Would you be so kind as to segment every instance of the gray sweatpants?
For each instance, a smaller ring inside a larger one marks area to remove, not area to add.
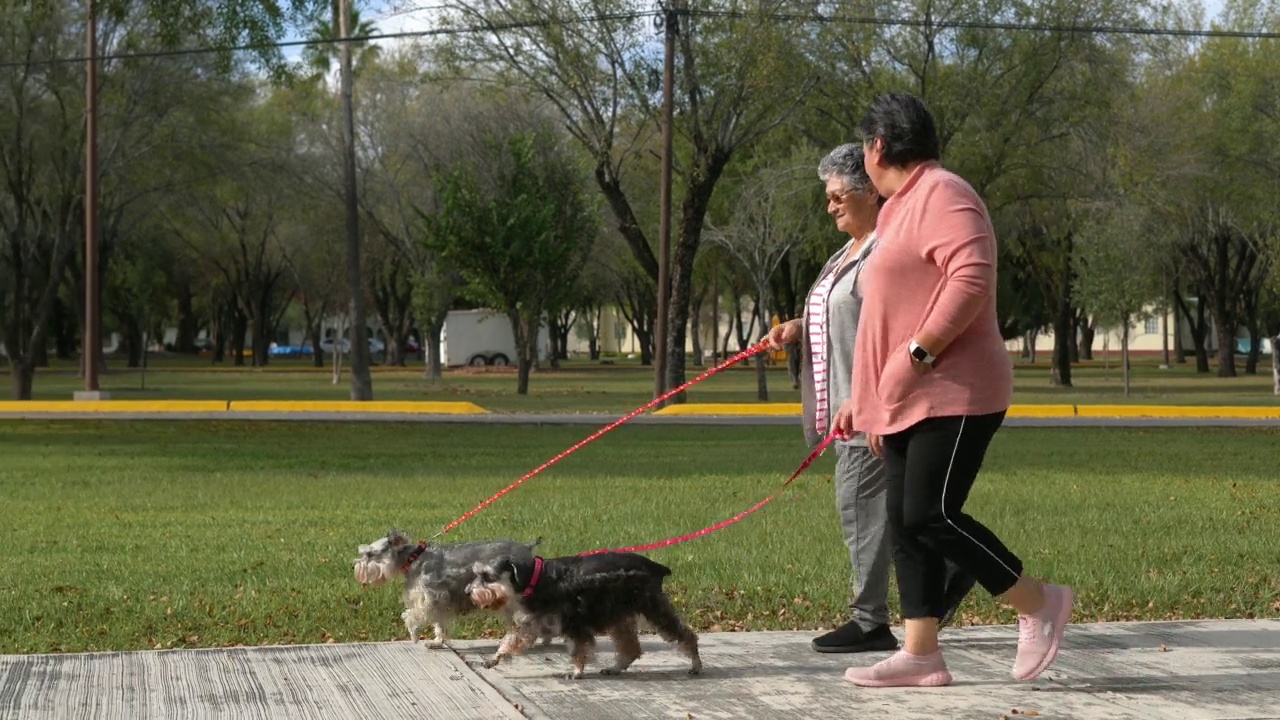
[[[837,459],[834,478],[836,502],[846,544],[849,549],[852,569],[850,606],[854,620],[865,630],[889,623],[888,596],[891,560],[891,544],[888,536],[886,501],[886,477],[882,461],[874,456],[867,447],[836,443]]]

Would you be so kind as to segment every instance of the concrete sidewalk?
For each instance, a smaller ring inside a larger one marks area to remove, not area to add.
[[[787,718],[945,718],[994,720],[1024,716],[1094,720],[1280,720],[1280,619],[1074,625],[1055,666],[1033,683],[1016,683],[1008,677],[1017,637],[1012,627],[957,628],[943,634],[955,685],[930,690],[858,689],[841,679],[848,664],[870,664],[884,655],[838,656],[814,654],[809,647],[812,632],[709,633],[702,636],[704,675],[688,677],[686,659],[646,636],[646,654],[622,677],[591,675],[576,682],[565,678],[569,663],[560,645],[542,647],[496,670],[482,670],[478,664],[495,646],[492,641],[456,642],[451,652],[403,642],[230,649],[0,657],[0,718],[415,718],[466,719],[537,718],[553,720]],[[600,660],[608,662],[608,642],[603,641]]]

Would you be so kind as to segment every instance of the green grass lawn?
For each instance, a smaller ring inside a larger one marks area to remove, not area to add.
[[[360,589],[351,576],[356,547],[397,526],[419,537],[429,534],[590,432],[587,428],[324,423],[0,421],[0,497],[4,497],[4,572],[0,573],[0,653],[403,639],[398,587]],[[1280,521],[1280,484],[1273,470],[1280,429],[1024,429],[1008,428],[999,435],[967,509],[991,525],[1035,572],[1076,587],[1080,603],[1077,620],[1280,616],[1280,577],[1274,532]],[[623,427],[545,472],[458,528],[448,539],[544,536],[543,553],[558,554],[648,542],[691,531],[731,516],[768,494],[806,456],[796,428]],[[693,542],[650,553],[675,571],[669,586],[682,610],[700,630],[811,629],[843,620],[849,568],[832,500],[830,453],[777,502],[739,524]],[[963,609],[968,623],[1010,622],[1013,616],[976,591]],[[497,623],[475,620],[460,627],[462,637],[495,632]]]
[[[528,396],[517,396],[513,369],[452,370],[440,381],[425,380],[421,366],[402,368],[376,367],[373,373],[375,400],[468,400],[495,412],[582,412],[625,413],[652,399],[652,369],[621,358],[612,365],[570,360],[561,371],[548,369],[532,375]],[[1042,357],[1036,364],[1019,363],[1015,371],[1015,403],[1092,404],[1277,405],[1280,400],[1272,391],[1269,361],[1264,360],[1258,375],[1224,379],[1195,373],[1193,364],[1161,370],[1154,358],[1135,359],[1131,395],[1124,396],[1119,368],[1098,359],[1074,367],[1074,388],[1050,386],[1048,360]],[[265,368],[233,367],[191,357],[165,357],[154,360],[144,379],[141,371],[122,368],[118,358],[112,360],[112,369],[101,377],[101,386],[118,399],[335,400],[349,398],[349,374],[334,386],[330,370],[312,368],[308,359],[275,359]],[[685,393],[688,402],[737,403],[757,401],[755,370],[743,363],[702,382]],[[65,400],[84,387],[73,366],[56,363],[51,368],[38,370],[34,386],[35,400]],[[767,372],[771,402],[799,403],[799,391],[792,388],[784,367],[774,366]],[[689,365],[686,378],[691,379],[708,368]],[[8,382],[7,371],[0,373],[0,382]],[[1237,371],[1244,372],[1241,358]]]

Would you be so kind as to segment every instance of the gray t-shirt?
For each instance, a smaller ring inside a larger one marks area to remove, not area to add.
[[[828,365],[828,404],[832,418],[844,401],[848,399],[852,391],[853,354],[862,302],[860,286],[857,280],[861,266],[872,249],[876,239],[873,235],[855,258],[839,270],[827,300],[827,332],[829,340]],[[858,434],[852,444],[865,445],[865,436]]]

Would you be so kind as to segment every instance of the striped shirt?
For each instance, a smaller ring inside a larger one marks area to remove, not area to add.
[[[808,299],[806,313],[810,346],[810,360],[813,370],[815,398],[815,410],[814,427],[818,433],[825,435],[828,430],[833,404],[831,394],[833,386],[831,371],[851,366],[851,357],[844,362],[839,362],[840,358],[832,357],[830,317],[832,309],[831,294],[844,263],[837,262],[830,265],[826,273],[815,286]],[[874,232],[859,249],[849,264],[857,265],[850,283],[850,291],[854,292],[861,263],[875,243]],[[838,384],[843,388],[845,383]]]

